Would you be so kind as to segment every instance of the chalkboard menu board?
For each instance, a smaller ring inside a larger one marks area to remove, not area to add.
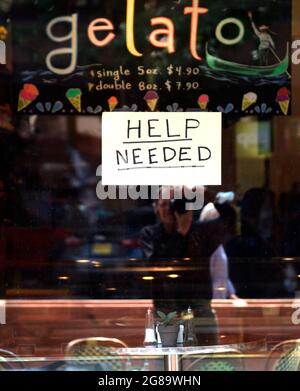
[[[216,111],[232,115],[286,115],[290,113],[291,89],[290,56],[288,48],[291,40],[291,0],[266,0],[262,3],[258,0],[235,1],[213,0],[96,0],[88,2],[63,2],[23,0],[13,7],[12,17],[14,52],[15,111],[28,114],[100,114],[104,111]]]

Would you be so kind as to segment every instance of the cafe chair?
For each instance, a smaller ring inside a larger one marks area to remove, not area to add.
[[[266,371],[300,371],[300,339],[294,339],[290,340],[284,341],[274,346],[270,352],[267,358],[266,365]]]
[[[74,340],[69,343],[66,348],[66,360],[67,366],[66,370],[72,370],[76,371],[80,370],[97,371],[124,371],[131,365],[128,356],[124,355],[120,356],[120,349],[128,347],[123,341],[115,338],[95,337],[93,338],[87,338]]]
[[[25,366],[21,358],[14,353],[8,350],[4,349],[0,349],[0,371],[11,370],[25,369]]]
[[[181,367],[183,371],[218,371],[222,372],[235,371],[244,371],[244,366],[242,358],[242,353],[235,349],[231,351],[212,353],[208,354],[204,352],[202,353],[197,353],[185,354],[181,359]]]

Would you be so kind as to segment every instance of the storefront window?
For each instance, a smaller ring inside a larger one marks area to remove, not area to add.
[[[144,370],[181,370],[185,371],[228,370],[299,370],[300,247],[299,243],[300,181],[299,64],[299,4],[295,1],[265,1],[263,6],[254,0],[244,2],[207,0],[77,1],[60,2],[24,0],[1,0],[0,9],[0,369],[17,370]],[[165,326],[173,326],[173,340],[164,340]]]

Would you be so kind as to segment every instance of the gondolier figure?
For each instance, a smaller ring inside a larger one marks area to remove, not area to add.
[[[260,42],[258,49],[259,61],[261,66],[265,66],[269,65],[269,55],[270,51],[274,51],[275,47],[275,44],[270,34],[270,30],[269,26],[263,25],[257,28],[256,24],[254,23],[253,18],[252,12],[248,11],[248,15],[250,19],[252,27],[257,37],[259,38]]]

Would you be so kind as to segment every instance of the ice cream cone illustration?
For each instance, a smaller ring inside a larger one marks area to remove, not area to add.
[[[154,91],[148,91],[144,97],[144,99],[146,102],[151,111],[154,112],[156,108],[159,98],[158,94]]]
[[[246,110],[251,106],[256,103],[258,98],[257,94],[253,93],[254,92],[249,92],[243,96],[242,107],[242,111],[244,111]]]
[[[81,89],[69,89],[66,94],[67,99],[68,99],[75,109],[79,112],[81,112],[81,99],[82,93]]]
[[[205,94],[203,94],[199,96],[198,100],[198,104],[201,110],[206,110],[209,102],[210,100],[209,101],[209,96]]]
[[[113,97],[109,98],[108,103],[110,112],[111,112],[117,107],[118,103],[119,103],[117,98],[115,96],[111,96]]]
[[[289,111],[290,99],[290,91],[285,87],[281,87],[283,88],[280,88],[277,94],[276,100],[280,107],[282,111],[285,115],[287,115]]]
[[[22,111],[23,110],[28,106],[38,97],[39,93],[39,92],[36,86],[32,84],[25,84],[19,94],[18,107],[18,111]]]
[[[283,113],[286,115],[288,114],[289,107],[290,101],[288,100],[284,100],[286,101],[279,102],[279,104]]]

